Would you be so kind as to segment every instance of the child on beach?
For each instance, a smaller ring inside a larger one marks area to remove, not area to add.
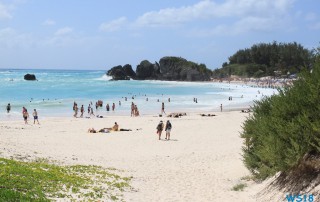
[[[164,126],[162,119],[157,126],[156,129],[157,129],[157,133],[159,136],[159,140],[161,140],[161,134],[163,130]]]
[[[35,108],[33,113],[34,121],[34,125],[36,120],[38,124],[40,124],[38,120],[38,114],[36,110]]]

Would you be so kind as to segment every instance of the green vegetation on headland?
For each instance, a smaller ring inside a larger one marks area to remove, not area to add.
[[[229,63],[225,62],[222,67],[213,71],[213,78],[226,78],[232,75],[243,77],[253,77],[276,76],[299,73],[303,68],[311,68],[314,61],[314,55],[313,51],[308,50],[295,42],[293,43],[280,43],[275,42],[271,43],[265,43],[255,44],[250,48],[238,50],[235,54],[229,57]]]
[[[253,114],[245,121],[241,135],[244,140],[243,153],[244,162],[246,166],[256,178],[262,180],[272,176],[279,172],[281,173],[277,180],[281,186],[297,192],[301,191],[311,185],[316,186],[320,184],[319,176],[320,172],[320,72],[320,47],[315,54],[315,62],[311,71],[306,69],[299,74],[299,79],[295,81],[291,87],[279,90],[279,94],[264,98],[260,101],[256,101],[253,107]]]
[[[216,69],[212,71],[203,64],[198,64],[180,57],[176,57],[170,56],[161,58],[159,62],[152,63],[147,60],[143,60],[137,66],[135,71],[133,70],[131,65],[127,64],[123,66],[119,65],[111,68],[107,73],[107,75],[112,76],[114,80],[127,80],[131,79],[144,80],[164,80],[187,81],[209,81],[211,78],[218,79],[228,78],[233,75],[245,78],[252,77],[258,78],[268,76],[279,76],[299,73],[304,68],[312,68],[315,56],[313,51],[308,50],[301,45],[295,42],[291,43],[280,43],[274,42],[272,43],[265,43],[255,44],[250,48],[239,50],[233,55],[229,57],[229,62],[223,63],[221,68]]]
[[[121,199],[121,192],[130,187],[129,182],[131,178],[124,178],[110,172],[110,169],[106,169],[98,166],[82,166],[78,165],[74,166],[60,166],[49,164],[44,161],[36,162],[20,162],[18,161],[0,158],[0,201],[48,201],[56,199],[65,199],[78,201],[83,200],[87,201],[101,199],[101,198],[111,200]]]

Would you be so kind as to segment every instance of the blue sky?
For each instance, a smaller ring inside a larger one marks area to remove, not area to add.
[[[117,65],[131,64],[134,70],[141,61],[146,59],[153,63],[165,56],[178,56],[197,63],[202,63],[211,69],[221,67],[222,63],[228,61],[228,57],[240,49],[248,48],[257,43],[282,42],[297,42],[309,49],[320,47],[320,0],[314,0],[173,0],[150,1],[144,0],[119,0],[115,1],[101,0],[0,0],[0,68],[34,68],[57,69],[99,69],[106,70]]]

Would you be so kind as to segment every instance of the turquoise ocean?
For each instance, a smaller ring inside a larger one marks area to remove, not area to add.
[[[159,114],[161,110],[161,103],[165,102],[165,109],[167,113],[176,112],[197,112],[201,113],[219,111],[222,103],[225,110],[247,108],[252,105],[254,100],[259,100],[264,96],[268,96],[278,92],[274,89],[257,88],[236,84],[205,82],[193,82],[159,81],[150,80],[140,81],[135,80],[123,81],[111,81],[105,71],[99,70],[30,70],[0,69],[0,120],[10,120],[22,118],[21,112],[24,105],[30,113],[36,108],[40,118],[55,117],[72,117],[73,113],[72,106],[75,101],[79,107],[84,104],[85,110],[91,101],[94,105],[97,100],[102,100],[104,107],[97,110],[95,114],[103,116],[124,115],[130,115],[130,110],[131,102],[134,102],[138,107],[141,115]],[[24,75],[28,73],[35,74],[37,81],[28,81],[24,80]],[[110,106],[114,103],[116,104],[115,112],[105,110],[105,106],[108,102]],[[10,114],[6,114],[6,106],[9,102],[12,107]],[[197,104],[192,100],[197,97]],[[232,102],[228,99],[232,95]]]

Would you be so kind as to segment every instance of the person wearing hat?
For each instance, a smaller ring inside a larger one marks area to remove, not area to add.
[[[161,138],[161,134],[163,130],[164,126],[162,119],[157,126],[156,129],[157,129],[157,133],[159,136],[159,141]]]

